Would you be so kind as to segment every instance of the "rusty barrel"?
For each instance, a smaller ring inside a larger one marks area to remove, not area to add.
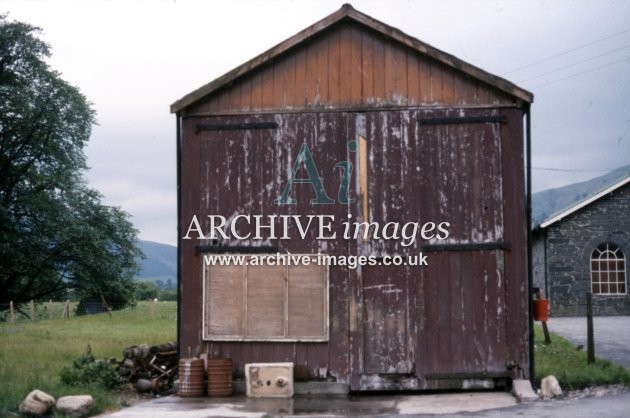
[[[232,380],[232,373],[233,363],[231,358],[219,358],[215,359],[207,359],[207,367],[208,379],[207,388],[208,396],[214,397],[227,396],[231,396],[233,391]]]
[[[204,363],[203,359],[193,358],[179,359],[179,384],[178,395],[184,397],[198,397],[204,395],[205,385],[205,376]]]

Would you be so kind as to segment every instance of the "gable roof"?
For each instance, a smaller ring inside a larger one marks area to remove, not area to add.
[[[586,206],[613,192],[618,189],[627,184],[630,183],[630,175],[625,176],[627,177],[622,178],[613,184],[600,191],[595,193],[579,202],[553,215],[540,223],[539,228],[542,229],[546,228],[551,225],[576,212]]]
[[[240,77],[263,66],[277,57],[331,27],[343,21],[351,21],[375,31],[385,37],[400,43],[449,67],[466,74],[473,78],[488,84],[501,91],[524,102],[533,103],[533,94],[500,77],[496,76],[463,61],[458,58],[408,35],[396,28],[392,27],[358,11],[348,4],[344,4],[339,10],[303,30],[297,34],[209,83],[186,95],[172,104],[170,109],[172,113],[176,113],[231,83]]]

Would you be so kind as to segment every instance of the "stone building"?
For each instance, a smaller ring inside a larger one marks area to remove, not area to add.
[[[630,296],[628,292],[627,271],[627,258],[630,252],[630,175],[626,175],[613,184],[598,192],[547,218],[534,227],[532,252],[533,264],[534,286],[542,288],[545,294],[551,301],[551,316],[583,316],[586,312],[586,292],[591,291],[593,295],[593,309],[595,315],[630,315]]]

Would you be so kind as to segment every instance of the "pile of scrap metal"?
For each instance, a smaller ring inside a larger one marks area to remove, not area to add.
[[[123,355],[124,359],[120,362],[118,373],[121,379],[135,386],[136,390],[140,393],[151,393],[155,395],[164,395],[172,393],[173,381],[177,374],[178,360],[177,342],[170,342],[168,343],[149,347],[145,344],[137,346],[126,347],[123,351]]]

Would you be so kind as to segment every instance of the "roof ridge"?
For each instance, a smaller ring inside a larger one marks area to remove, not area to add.
[[[529,103],[533,102],[533,94],[521,88],[509,81],[475,66],[401,31],[357,10],[347,2],[341,8],[255,57],[177,100],[170,107],[171,113],[176,113],[252,71],[261,67],[267,63],[305,41],[346,19],[350,19],[404,45],[441,63],[466,74],[482,82],[490,85],[522,101]]]

